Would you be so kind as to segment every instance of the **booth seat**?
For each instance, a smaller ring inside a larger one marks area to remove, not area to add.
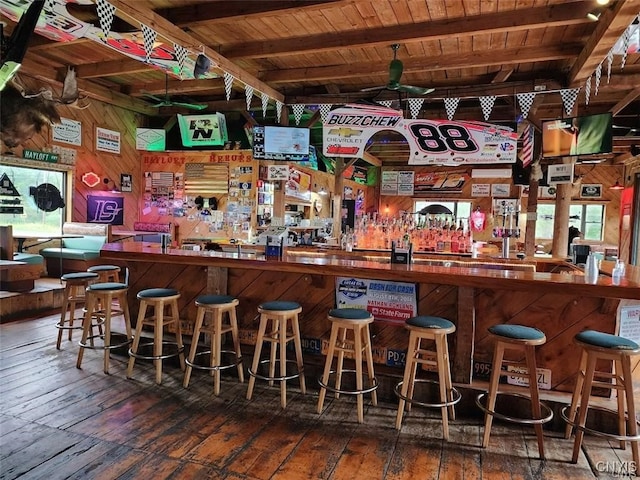
[[[13,260],[23,262],[27,264],[34,265],[44,265],[44,258],[42,255],[30,253],[22,252],[15,252],[13,255]]]
[[[65,222],[62,231],[64,235],[73,235],[74,237],[61,239],[61,247],[49,247],[41,249],[39,253],[46,259],[46,268],[49,276],[60,276],[65,273],[86,271],[88,267],[99,263],[100,251],[103,245],[111,240],[111,225],[74,222]]]

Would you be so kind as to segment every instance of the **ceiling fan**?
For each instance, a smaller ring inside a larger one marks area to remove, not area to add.
[[[143,93],[144,96],[151,99],[156,101],[157,103],[151,106],[156,107],[181,107],[189,109],[194,110],[200,111],[205,109],[209,106],[207,104],[195,103],[180,102],[171,100],[168,91],[168,75],[165,75],[165,93],[164,98],[156,96],[152,94],[148,93]]]
[[[383,86],[366,88],[361,90],[362,92],[380,90],[384,89],[394,91],[407,93],[417,95],[425,95],[434,91],[434,88],[427,88],[401,84],[400,81],[403,71],[403,64],[401,60],[397,59],[397,52],[400,46],[399,44],[392,44],[391,47],[393,51],[393,58],[389,65],[389,80],[387,84]]]

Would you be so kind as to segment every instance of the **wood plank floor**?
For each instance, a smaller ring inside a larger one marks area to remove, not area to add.
[[[5,479],[274,479],[562,479],[621,478],[623,465],[631,460],[631,449],[621,450],[605,439],[587,436],[577,465],[569,464],[573,441],[563,439],[558,432],[545,432],[546,461],[539,461],[533,429],[494,422],[489,448],[479,448],[483,429],[478,420],[460,419],[452,422],[450,443],[442,442],[439,413],[416,407],[405,419],[401,432],[394,429],[396,405],[391,403],[367,407],[364,424],[358,425],[354,399],[328,397],[323,415],[316,414],[317,390],[310,380],[308,395],[298,394],[295,381],[290,387],[288,408],[282,411],[279,404],[279,389],[257,381],[253,401],[245,400],[246,386],[230,376],[223,377],[221,396],[212,395],[212,378],[195,370],[188,390],[182,387],[182,372],[172,364],[166,367],[162,386],[155,385],[152,363],[137,361],[132,380],[125,379],[126,357],[112,354],[111,375],[103,374],[101,351],[86,351],[82,370],[76,369],[77,342],[64,341],[61,351],[55,349],[55,314],[43,318],[0,324],[0,478]]]

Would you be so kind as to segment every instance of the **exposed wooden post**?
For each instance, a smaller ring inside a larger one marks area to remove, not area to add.
[[[554,221],[554,233],[552,245],[553,256],[558,257],[566,257],[568,254],[568,236],[569,218],[572,190],[572,183],[567,184],[557,184]],[[563,163],[570,163],[573,161],[571,157],[565,157]]]
[[[6,226],[0,226],[0,259],[5,260],[13,260],[13,251],[14,253],[12,230],[12,225],[8,225]]]
[[[525,255],[532,256],[535,254],[536,241],[535,243],[535,232],[537,217],[538,196],[539,184],[539,180],[531,178],[529,185],[529,193],[527,203],[524,249]]]

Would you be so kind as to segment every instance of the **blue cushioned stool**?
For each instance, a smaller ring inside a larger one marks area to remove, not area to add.
[[[65,282],[64,297],[64,303],[62,307],[60,320],[55,325],[58,330],[56,348],[60,350],[63,331],[68,329],[68,341],[72,340],[73,330],[83,330],[82,320],[75,324],[75,312],[79,305],[85,305],[85,291],[89,284],[96,281],[99,277],[97,273],[82,272],[63,274],[60,280]]]
[[[193,368],[197,369],[210,370],[214,378],[214,394],[219,396],[220,388],[220,371],[237,366],[239,381],[244,383],[244,376],[238,332],[236,306],[240,303],[235,297],[226,295],[201,295],[196,300],[197,311],[190,351],[189,355],[185,361],[186,366],[183,384],[185,388],[188,386]],[[200,333],[208,334],[210,342],[209,350],[197,352]],[[231,333],[234,350],[222,350],[222,338],[227,333]],[[196,364],[196,357],[209,355],[209,365]],[[232,362],[222,363],[222,353],[232,354],[234,358]],[[228,323],[222,323],[226,312]]]
[[[449,440],[449,431],[448,422],[449,418],[455,419],[454,405],[460,401],[461,395],[452,385],[449,361],[447,335],[454,332],[456,328],[452,322],[444,318],[429,316],[419,316],[410,318],[405,322],[405,326],[409,331],[409,339],[403,380],[395,386],[395,393],[400,397],[396,421],[396,428],[400,429],[405,408],[409,412],[413,403],[427,407],[441,408],[444,440]],[[438,383],[440,396],[438,403],[413,400],[415,384],[422,382]],[[422,378],[416,378],[418,365],[435,366],[438,378],[437,382]],[[421,342],[432,341],[434,348],[429,349]]]
[[[98,283],[112,282],[119,282],[119,274],[121,270],[120,266],[103,264],[101,265],[95,265],[88,268],[87,272],[97,273],[99,276]]]
[[[76,364],[77,368],[81,368],[83,356],[85,349],[102,349],[104,353],[104,373],[109,374],[109,367],[110,351],[116,348],[123,347],[131,342],[132,334],[127,296],[128,288],[126,284],[114,282],[95,283],[88,286],[86,290],[86,310],[83,325],[83,332]],[[126,340],[117,344],[111,344],[111,330],[112,318],[123,315],[126,334]],[[92,330],[93,317],[103,324],[104,331],[97,335],[93,335]],[[101,344],[94,343],[96,339],[103,339]],[[114,309],[114,301],[117,301],[118,308]]]
[[[377,392],[378,384],[374,371],[369,325],[373,322],[374,318],[367,310],[352,308],[337,308],[329,311],[328,318],[332,325],[323,375],[318,381],[320,388],[317,410],[320,415],[322,411],[327,390],[335,392],[335,398],[339,398],[339,394],[357,395],[358,423],[364,423],[364,409],[363,394],[371,393],[372,404],[377,406]],[[342,386],[342,379],[343,373],[355,373],[355,388],[347,388]],[[346,353],[355,360],[355,370],[344,369],[344,359]],[[362,366],[363,356],[364,350],[368,373],[367,386],[364,386]],[[336,369],[332,369],[333,358],[336,352],[338,353]],[[331,386],[329,380],[332,375],[335,375],[335,382]]]
[[[568,439],[574,426],[576,430],[572,460],[573,464],[577,462],[583,437],[586,432],[620,441],[620,448],[624,449],[627,442],[631,443],[633,460],[636,466],[640,465],[638,423],[636,419],[637,412],[634,397],[633,378],[631,368],[631,358],[640,354],[640,346],[635,342],[620,336],[592,330],[586,330],[574,336],[574,343],[582,349],[581,360],[571,404],[562,410],[562,416],[568,424],[564,435]],[[593,386],[617,391],[617,401],[618,433],[614,434],[601,432],[585,426],[589,409],[596,409],[589,404]],[[612,373],[596,369],[598,360],[613,362]]]
[[[178,301],[180,294],[177,290],[170,288],[153,288],[137,292],[137,298],[140,302],[135,334],[132,346],[129,351],[130,355],[127,372],[127,378],[131,378],[136,359],[153,360],[156,372],[156,383],[161,385],[162,377],[162,363],[163,359],[179,356],[181,370],[185,371],[184,346],[182,340],[181,325],[179,315]],[[154,332],[153,341],[140,344],[143,325],[151,327]],[[175,335],[175,342],[163,341],[164,327],[174,325]],[[148,346],[153,346],[153,354],[147,355],[139,352],[140,348]],[[147,317],[147,307],[153,307],[153,313]],[[171,312],[168,316],[165,312],[167,307]]]
[[[256,341],[256,345],[251,368],[247,371],[250,376],[246,399],[250,400],[252,396],[256,378],[269,381],[271,387],[274,381],[280,382],[281,398],[281,406],[285,409],[287,403],[286,392],[286,382],[291,379],[299,378],[301,393],[305,395],[306,391],[298,315],[303,309],[297,302],[283,301],[269,301],[259,305],[260,321]],[[286,346],[290,341],[294,342],[296,361],[287,360]],[[269,359],[264,360],[260,359],[263,343],[265,341],[271,344]],[[263,364],[268,364],[269,373],[265,375],[259,373],[259,366]],[[287,374],[287,363],[296,363],[297,371]],[[276,364],[279,364],[279,376],[275,372]],[[280,358],[276,358],[279,348]]]
[[[543,345],[546,341],[546,337],[543,332],[535,328],[519,325],[499,324],[488,328],[490,334],[495,340],[492,368],[488,393],[479,394],[475,402],[485,413],[483,448],[488,446],[493,417],[506,421],[522,424],[533,424],[536,433],[540,459],[544,459],[544,446],[542,425],[553,419],[553,413],[548,406],[540,402],[537,378],[535,350],[536,346]],[[499,381],[502,374],[522,378],[528,381],[529,395],[528,399],[531,404],[531,418],[514,417],[502,414],[495,410],[496,402],[498,395],[521,397],[528,398],[523,395],[511,393],[502,393],[498,391]],[[525,362],[512,362],[503,360],[505,350],[513,350],[522,352],[525,356]],[[504,366],[517,367],[514,371],[502,370]],[[527,371],[520,373],[517,369],[523,367]],[[482,401],[487,397],[486,406]]]

